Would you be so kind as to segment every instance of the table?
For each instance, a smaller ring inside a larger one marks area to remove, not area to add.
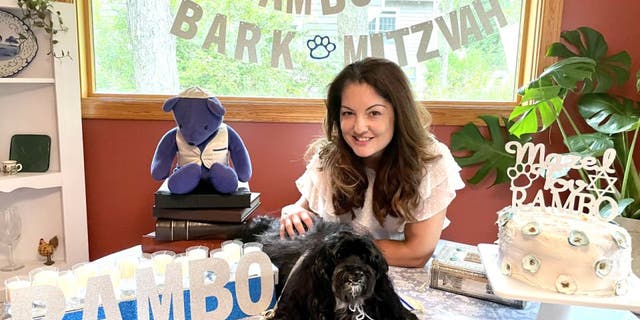
[[[538,302],[529,302],[524,309],[517,309],[495,303],[430,288],[430,262],[423,268],[412,268],[390,267],[389,274],[398,293],[412,304],[415,309],[414,313],[421,319],[446,320],[454,319],[459,320],[473,319],[492,320],[535,320],[540,306]],[[580,319],[635,320],[640,318],[632,313],[627,311],[589,308],[584,308]],[[94,261],[93,264],[111,264],[120,256],[143,256],[140,245],[109,255]],[[446,240],[442,240],[437,249],[441,247]],[[251,317],[250,319],[259,319],[259,317]]]

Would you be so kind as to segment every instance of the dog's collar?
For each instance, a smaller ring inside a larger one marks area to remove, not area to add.
[[[350,311],[356,314],[355,319],[358,320],[364,320],[366,319],[371,320],[375,320],[366,314],[362,306],[362,304],[350,304],[348,307],[349,311]]]

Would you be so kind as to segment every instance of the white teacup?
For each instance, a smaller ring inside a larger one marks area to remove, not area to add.
[[[19,163],[15,160],[4,160],[6,161],[2,161],[2,168],[1,170],[3,175],[14,175],[18,173],[18,172],[22,170],[22,164]]]

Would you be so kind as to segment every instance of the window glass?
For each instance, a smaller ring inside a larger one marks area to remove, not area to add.
[[[327,84],[344,65],[367,56],[385,57],[400,64],[412,81],[417,98],[421,100],[494,101],[513,101],[516,84],[522,0],[256,0],[91,0],[95,93],[158,94],[174,94],[187,87],[199,86],[218,96],[321,98],[325,95]]]

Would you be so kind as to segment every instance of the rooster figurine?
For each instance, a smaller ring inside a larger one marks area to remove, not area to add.
[[[52,237],[47,243],[42,237],[39,241],[38,250],[39,255],[46,257],[46,261],[43,263],[48,266],[54,264],[54,261],[52,260],[52,256],[55,250],[58,246],[58,240],[57,236]]]

